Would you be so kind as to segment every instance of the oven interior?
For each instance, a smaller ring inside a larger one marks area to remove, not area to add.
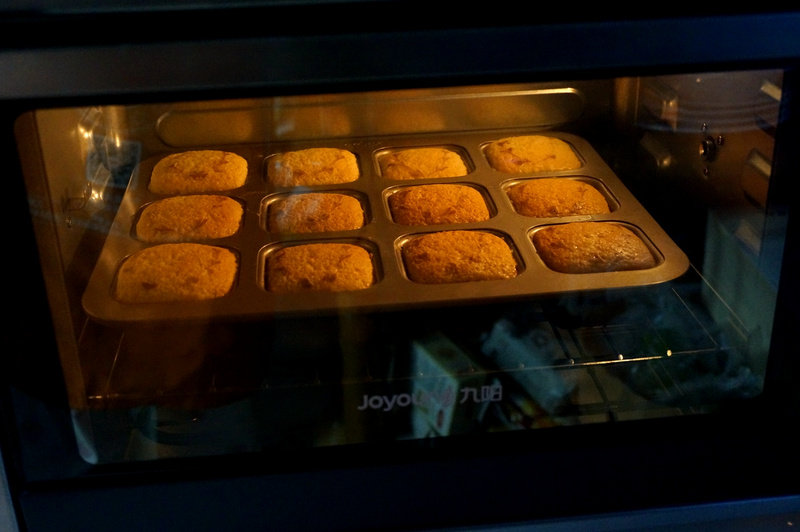
[[[787,219],[773,190],[784,177],[772,169],[784,90],[782,70],[760,70],[620,78],[200,101],[178,101],[36,109],[17,118],[16,135],[76,439],[83,459],[93,464],[418,440],[699,415],[732,408],[763,394]],[[167,154],[198,149],[224,149],[248,155],[248,187],[231,193],[247,206],[238,241],[223,244],[242,247],[240,293],[231,304],[125,308],[109,298],[107,258],[118,243],[136,240],[129,228],[154,161]],[[541,176],[502,176],[488,169],[481,148],[492,139],[529,134],[562,135],[585,149],[584,167],[567,176],[602,179],[619,202],[616,216],[646,226],[663,258],[656,275],[603,275],[561,280],[537,269],[537,254],[528,246],[530,233],[542,221],[514,215],[503,193],[510,181]],[[445,287],[418,286],[403,278],[397,247],[408,234],[429,230],[393,225],[385,197],[400,185],[382,179],[376,157],[401,146],[457,146],[469,161],[470,173],[455,180],[480,187],[492,206],[491,228],[511,234],[527,278],[507,287],[500,282],[459,283]],[[264,179],[265,162],[273,153],[325,145],[356,151],[362,176],[355,184],[322,189],[352,189],[364,200],[367,224],[355,233],[276,236],[264,228],[264,206],[276,193]],[[368,239],[379,259],[379,281],[362,295],[313,294],[273,301],[260,283],[259,255],[271,245],[292,240]]]

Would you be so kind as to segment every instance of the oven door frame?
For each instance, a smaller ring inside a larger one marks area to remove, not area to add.
[[[410,442],[286,453],[278,463],[263,456],[236,456],[113,466],[89,466],[78,458],[32,226],[18,222],[29,218],[11,125],[20,112],[38,107],[298,93],[313,93],[405,87],[603,77],[621,75],[748,68],[796,68],[800,59],[800,12],[621,18],[589,16],[577,21],[557,17],[536,25],[465,21],[433,22],[424,26],[404,20],[365,33],[350,25],[341,32],[290,25],[269,36],[249,25],[245,35],[180,33],[169,39],[149,35],[122,42],[111,30],[125,15],[165,24],[186,12],[47,14],[5,19],[0,27],[21,44],[0,50],[0,148],[12,164],[11,207],[4,212],[5,227],[14,227],[23,262],[16,272],[29,287],[17,313],[4,324],[4,342],[11,356],[4,357],[1,400],[3,457],[16,511],[29,530],[53,530],[54,524],[83,526],[83,530],[114,528],[137,529],[156,522],[207,529],[211,523],[249,528],[278,523],[285,529],[369,529],[392,524],[399,528],[458,526],[613,514],[681,507],[719,509],[718,504],[767,499],[779,513],[797,509],[799,459],[789,436],[800,419],[800,393],[795,385],[800,369],[788,354],[793,352],[800,287],[794,277],[800,252],[796,198],[784,194],[789,226],[765,395],[736,412],[718,416],[625,423],[442,440],[421,444]],[[198,28],[211,28],[214,20],[234,21],[245,15],[299,17],[303,7],[330,16],[323,5],[192,12]],[[76,36],[61,42],[30,36],[39,31],[74,27],[75,21],[106,29],[94,44]],[[793,92],[779,134],[782,139],[800,139]],[[774,162],[785,172],[799,173],[788,141]],[[399,7],[392,2],[355,4],[349,9],[369,8],[373,17],[386,16]],[[88,500],[105,509],[101,518],[86,511]],[[103,75],[85,75],[96,70],[103,64]],[[298,505],[317,509],[311,516]],[[132,515],[131,501],[140,502]]]

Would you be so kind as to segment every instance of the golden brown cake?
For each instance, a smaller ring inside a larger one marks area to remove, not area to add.
[[[517,264],[510,246],[500,237],[487,232],[458,230],[426,234],[412,239],[402,247],[402,255],[408,278],[415,282],[432,284],[514,278],[517,274]]]
[[[526,216],[539,217],[558,217],[574,215],[589,215],[610,213],[610,209],[608,203],[602,193],[595,187],[583,181],[566,178],[542,178],[529,180],[514,185],[508,188],[507,194],[517,212]]]
[[[492,142],[485,147],[485,155],[492,168],[505,173],[530,173],[546,171],[559,171],[579,168],[582,164],[569,144],[562,140],[555,137],[540,135],[528,135],[503,138]]]
[[[465,223],[488,220],[490,216],[485,200],[479,191],[473,187],[465,185],[449,184],[432,184],[406,187],[388,196],[388,202],[393,220],[397,223],[405,225],[420,225]]]
[[[333,193],[305,193],[290,195],[277,200],[269,205],[268,213],[268,226],[270,231],[284,233],[303,233],[350,230],[357,229],[364,225],[364,212],[360,201],[356,198],[347,194]]]
[[[339,243],[311,243],[281,248],[268,256],[266,271],[266,284],[269,291],[281,293],[291,292],[322,291],[336,292],[365,289],[373,284],[374,277],[372,260],[368,251],[364,248],[355,244]]]
[[[400,180],[455,177],[467,175],[468,170],[460,154],[450,149],[439,147],[425,147],[405,149],[391,152],[378,158],[382,176],[387,179]]]
[[[239,155],[231,152],[215,150],[195,150],[168,155],[156,163],[151,175],[149,186],[151,192],[159,194],[186,194],[223,191],[238,188],[244,184],[248,173],[248,165],[246,160]]]
[[[240,227],[244,211],[241,203],[229,197],[220,195],[188,195],[168,197],[154,202],[144,207],[136,224],[136,236],[147,243],[212,239],[228,237],[236,233]]]
[[[335,148],[310,148],[277,154],[269,158],[267,172],[269,181],[273,186],[286,187],[336,184],[352,182],[359,178],[359,169],[355,155],[347,150]]]
[[[633,231],[619,224],[606,222],[579,222],[544,227],[533,234],[533,242],[539,255],[548,267],[556,271],[566,273],[588,273],[643,269],[655,267],[656,260],[647,245]]]
[[[195,243],[168,243],[146,248],[137,252],[126,259],[118,270],[114,296],[117,300],[128,303],[165,302],[202,300],[222,297],[228,293],[232,287],[237,274],[238,266],[236,255],[228,249],[221,247]]]

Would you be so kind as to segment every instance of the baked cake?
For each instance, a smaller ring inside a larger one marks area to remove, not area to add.
[[[236,233],[240,227],[244,210],[241,203],[229,197],[220,195],[188,195],[164,198],[147,205],[143,208],[136,224],[136,236],[147,243],[189,240],[202,240],[228,237]]]
[[[484,152],[487,159],[492,168],[505,173],[529,173],[547,171],[559,171],[579,168],[582,164],[569,144],[556,137],[540,135],[528,135],[503,138],[492,142],[486,146]]]
[[[402,247],[402,256],[408,278],[413,281],[421,283],[446,283],[514,278],[517,274],[517,264],[510,246],[500,237],[487,232],[477,231],[456,230],[425,234],[412,239]]]
[[[535,217],[558,217],[574,215],[592,215],[609,213],[610,209],[607,201],[601,192],[593,186],[583,181],[567,178],[542,178],[529,180],[513,185],[507,189],[507,194],[517,212],[523,215]]]
[[[312,148],[276,154],[268,159],[267,173],[269,182],[274,186],[285,187],[322,185],[346,183],[356,181],[360,175],[356,157],[352,152],[342,149],[341,148]]]
[[[244,184],[248,173],[248,165],[246,160],[239,155],[231,152],[216,150],[196,150],[171,154],[158,161],[153,169],[149,184],[149,190],[154,193],[161,194],[186,194],[223,191],[238,188]]]
[[[364,289],[372,285],[374,280],[373,265],[369,252],[364,248],[355,244],[339,243],[311,243],[284,247],[270,254],[266,266],[266,283],[268,291],[283,293],[290,292],[323,291],[337,292]]]
[[[303,233],[350,230],[357,229],[364,225],[364,212],[360,201],[351,195],[336,193],[305,193],[290,195],[275,201],[269,205],[268,214],[268,229],[273,232],[288,233]]]
[[[388,203],[394,222],[405,225],[420,225],[464,223],[487,220],[490,216],[485,200],[479,191],[472,186],[453,184],[431,184],[406,187],[388,196]]]
[[[412,148],[393,151],[379,158],[379,164],[383,178],[399,180],[434,178],[445,178],[463,176],[467,174],[468,170],[460,154],[450,149],[439,147],[424,147],[420,148]]]
[[[605,222],[579,222],[549,226],[535,232],[532,239],[538,253],[547,266],[553,270],[565,273],[587,273],[645,269],[656,266],[656,260],[649,248],[636,233],[621,225]]]
[[[188,301],[218,298],[227,294],[232,287],[238,270],[237,256],[230,250],[222,247],[195,243],[168,243],[145,248],[133,254],[124,261],[118,271],[115,287],[114,297],[121,302],[132,303]]]

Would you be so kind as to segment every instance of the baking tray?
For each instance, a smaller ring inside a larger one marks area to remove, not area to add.
[[[88,316],[103,322],[128,323],[157,320],[214,319],[259,319],[287,315],[309,315],[350,311],[372,311],[435,305],[452,305],[494,301],[566,292],[623,288],[666,282],[682,275],[689,267],[688,259],[586,141],[579,136],[558,132],[529,132],[557,136],[571,145],[583,163],[578,170],[511,175],[492,170],[482,152],[485,144],[506,136],[528,134],[518,130],[356,139],[325,142],[299,142],[219,147],[247,158],[250,172],[243,187],[225,193],[245,204],[244,222],[236,235],[206,243],[229,247],[236,252],[240,260],[238,277],[229,295],[208,301],[128,304],[112,298],[116,270],[124,258],[148,245],[136,239],[133,230],[140,207],[162,197],[146,190],[152,167],[165,153],[142,161],[131,180],[82,300]],[[423,233],[455,229],[482,230],[499,235],[508,242],[518,263],[518,275],[511,279],[443,284],[419,284],[406,278],[400,251],[405,242]],[[655,267],[643,270],[577,274],[558,273],[547,268],[537,254],[530,237],[539,228],[548,224],[591,220],[623,223],[636,231],[649,246],[659,261]],[[355,291],[276,294],[265,290],[265,264],[269,253],[282,246],[301,243],[334,241],[362,244],[371,252],[375,267],[375,283],[369,288]],[[331,191],[351,193],[363,201],[366,220],[362,228],[349,231],[295,235],[269,233],[265,220],[267,204],[277,195],[311,191]],[[492,218],[484,222],[430,226],[405,226],[393,222],[386,199],[400,187],[435,183],[461,183],[476,187],[486,198]],[[504,190],[519,180],[551,176],[591,181],[605,194],[612,208],[610,214],[553,218],[531,218],[515,212]],[[333,147],[351,150],[357,157],[362,175],[353,183],[287,189],[272,187],[266,179],[266,159],[274,153],[312,147]],[[394,182],[381,176],[378,158],[393,149],[442,145],[459,151],[465,159],[470,173],[461,177]]]

